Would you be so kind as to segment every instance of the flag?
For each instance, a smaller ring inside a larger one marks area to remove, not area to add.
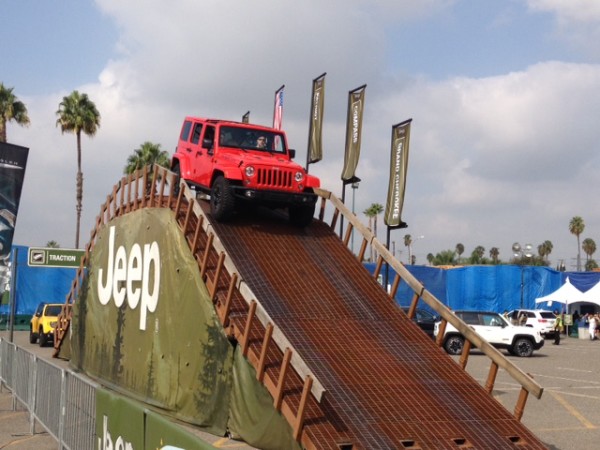
[[[10,254],[19,206],[29,149],[27,148],[5,143],[0,143],[0,294],[5,290],[7,282],[8,270],[8,261]]]
[[[325,77],[326,73],[313,80],[312,104],[311,102],[310,121],[309,144],[307,155],[307,165],[311,163],[317,162],[322,159],[322,125],[324,109],[325,81]]]
[[[247,111],[242,117],[242,123],[249,123],[250,111]]]
[[[409,151],[410,127],[412,119],[410,119],[392,127],[392,138],[390,168],[390,175],[387,200],[384,215],[384,222],[388,227],[397,228],[407,227],[401,218],[403,206],[407,172]]]
[[[273,118],[273,128],[278,129],[282,129],[283,102],[284,84],[275,93],[274,111]]]
[[[341,179],[345,182],[350,183],[357,179],[355,173],[360,153],[362,129],[362,123],[364,104],[364,99],[366,84],[354,90],[349,92],[346,131],[346,141],[344,163]]]

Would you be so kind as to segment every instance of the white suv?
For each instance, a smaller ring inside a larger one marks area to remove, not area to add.
[[[454,311],[455,314],[494,347],[506,349],[510,354],[522,357],[528,357],[532,355],[533,351],[541,348],[544,344],[544,340],[539,331],[529,327],[522,327],[514,326],[501,315],[495,312],[481,311]],[[455,327],[447,322],[443,342],[443,346],[447,353],[454,355],[458,355],[462,353],[465,339]],[[436,338],[439,333],[440,322],[436,322],[434,332]]]
[[[545,338],[554,338],[556,332],[554,329],[556,318],[553,312],[539,309],[535,310],[523,309],[517,309],[508,313],[508,317],[513,325],[522,325],[536,329]],[[519,318],[523,315],[526,316],[525,322]]]

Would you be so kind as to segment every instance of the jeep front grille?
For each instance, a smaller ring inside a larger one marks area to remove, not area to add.
[[[292,182],[293,178],[293,171],[291,170],[276,169],[270,168],[258,168],[256,180],[257,186],[262,188],[285,189],[291,189],[293,186]]]

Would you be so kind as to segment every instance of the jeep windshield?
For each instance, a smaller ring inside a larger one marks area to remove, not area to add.
[[[243,127],[227,126],[221,126],[219,133],[219,146],[223,147],[240,148],[246,150],[252,150],[270,152],[282,154],[286,154],[285,142],[283,134],[272,131],[267,131]]]

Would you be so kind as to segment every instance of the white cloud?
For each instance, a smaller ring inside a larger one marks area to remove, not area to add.
[[[582,215],[591,233],[600,231],[600,215],[591,208],[599,194],[596,181],[599,163],[596,148],[600,133],[595,123],[600,111],[600,101],[593,94],[600,89],[600,65],[551,61],[486,78],[458,77],[438,82],[409,72],[390,73],[383,49],[387,24],[435,13],[454,4],[449,1],[351,1],[315,2],[220,1],[131,2],[97,0],[104,13],[113,18],[121,30],[118,56],[107,64],[95,83],[73,88],[86,92],[102,112],[102,126],[94,139],[83,138],[84,205],[81,238],[85,242],[102,203],[120,177],[127,158],[144,140],[160,143],[170,153],[174,148],[184,115],[196,115],[238,119],[249,109],[252,121],[269,124],[271,120],[273,93],[282,84],[286,84],[284,124],[301,163],[305,159],[311,79],[327,71],[323,161],[309,169],[322,178],[322,186],[340,195],[347,91],[367,82],[365,122],[361,158],[357,174],[363,181],[356,193],[356,211],[363,211],[371,202],[386,203],[391,125],[413,117],[408,181],[403,218],[410,228],[394,232],[393,238],[399,243],[405,233],[427,236],[414,247],[421,263],[426,252],[436,252],[463,243],[468,254],[477,245],[500,247],[502,259],[508,259],[510,246],[516,240],[537,244],[549,238],[555,245],[552,258],[567,258],[576,251],[567,228],[571,216]],[[65,247],[72,246],[75,220],[75,137],[64,135],[55,127],[55,112],[65,91],[40,98],[22,98],[30,112],[32,126],[26,130],[9,124],[10,141],[32,148],[15,241],[25,245],[41,245],[55,239]],[[529,3],[533,8],[559,11],[555,3],[538,1]]]

